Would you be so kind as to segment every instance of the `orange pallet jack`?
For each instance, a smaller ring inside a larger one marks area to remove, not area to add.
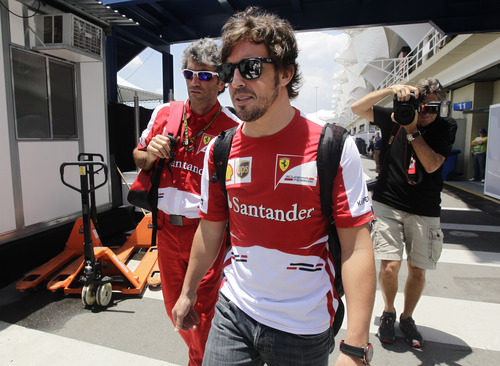
[[[35,288],[48,279],[57,271],[71,261],[77,259],[83,255],[84,231],[83,218],[79,217],[75,222],[69,237],[62,252],[47,262],[26,275],[24,278],[16,283],[16,289],[20,291],[24,291]],[[91,232],[93,239],[94,246],[102,246],[98,233],[96,229],[97,223],[97,216],[94,191],[93,189],[90,196],[91,204],[90,209],[91,219]],[[80,153],[78,156],[78,161],[86,160],[91,161],[97,156],[103,162],[104,158],[101,154],[89,153]],[[94,187],[94,174],[90,174],[89,179],[90,187]],[[94,173],[97,174],[99,170]]]
[[[83,233],[83,218],[78,218],[75,222],[69,237],[65,244],[64,250],[55,257],[50,260],[29,273],[21,280],[16,283],[16,289],[20,291],[28,290],[36,287],[48,279],[57,271],[71,261],[81,257],[83,254],[83,244],[84,240]],[[93,243],[97,246],[102,246],[101,242],[93,223],[91,223],[91,232],[93,235]]]
[[[144,288],[157,260],[157,250],[156,246],[150,246],[149,242],[151,237],[152,225],[151,214],[147,214],[141,221],[136,228],[121,247],[117,247],[110,248],[97,245],[93,246],[95,259],[100,261],[102,275],[110,277],[112,281],[112,290],[120,291],[125,294],[139,295],[143,292]],[[54,277],[47,285],[47,289],[54,291],[61,289],[67,294],[77,294],[81,292],[78,275],[82,272],[85,259],[83,255],[76,259]],[[99,287],[91,286],[87,288],[84,287],[85,294],[82,291],[82,300],[85,305],[91,305],[96,300],[98,305],[104,306],[102,299],[104,294],[100,294],[98,302],[97,299],[97,294],[99,294]],[[140,261],[134,270],[130,268],[131,264],[138,261],[137,257],[140,257]],[[92,300],[95,296],[88,290],[96,292],[96,299]],[[100,291],[106,292],[106,287],[102,287]]]
[[[159,267],[158,260],[157,260],[147,281],[149,286],[153,288],[155,288],[161,286],[160,270]]]
[[[107,166],[101,162],[87,161],[80,161],[80,154],[78,162],[63,163],[60,168],[61,179],[63,184],[81,193],[82,203],[82,218],[78,219],[68,240],[67,247],[61,254],[26,276],[16,287],[21,290],[38,285],[43,281],[51,277],[57,270],[66,265],[47,285],[48,289],[54,291],[62,289],[65,294],[81,294],[82,301],[85,306],[99,305],[104,307],[110,304],[113,291],[120,291],[125,294],[139,295],[143,292],[149,276],[157,260],[157,247],[150,244],[152,233],[152,222],[151,215],[146,215],[121,247],[111,248],[103,246],[90,216],[97,217],[95,212],[95,190],[107,183]],[[80,189],[66,182],[64,178],[65,167],[76,166],[80,169]],[[94,187],[93,175],[102,170],[104,171],[104,182]],[[128,264],[138,262],[135,269],[129,268]],[[93,205],[89,208],[89,194]]]
[[[60,168],[61,180],[68,187],[81,193],[82,203],[82,215],[84,230],[84,239],[83,258],[75,260],[70,264],[51,281],[47,285],[48,289],[53,290],[63,289],[65,294],[81,294],[83,304],[87,306],[97,305],[105,307],[110,304],[113,291],[120,291],[125,294],[142,294],[152,269],[157,259],[156,246],[152,247],[147,240],[151,219],[147,216],[143,219],[134,232],[127,240],[124,245],[114,251],[108,247],[93,245],[91,234],[91,227],[89,211],[89,194],[105,184],[107,180],[107,166],[100,162],[78,162],[63,163]],[[69,184],[64,178],[65,168],[69,166],[78,166],[80,170],[80,189]],[[94,167],[104,170],[105,179],[103,183],[89,189],[89,175],[93,175]],[[134,270],[128,267],[127,262],[137,250],[145,250],[137,266]]]
[[[147,214],[143,208],[140,208],[145,217],[149,217],[148,222],[149,222],[148,226],[151,230],[147,232],[143,230],[142,231],[141,239],[137,242],[146,243],[151,242],[151,247],[156,247],[156,240],[152,237],[152,228],[153,224],[152,219],[152,214],[150,213]],[[147,280],[148,286],[154,288],[161,286],[160,271],[158,261],[158,259],[156,259],[151,272]],[[127,186],[130,191],[130,186],[120,169],[117,166],[117,170],[123,181]],[[146,232],[149,237],[143,236]]]

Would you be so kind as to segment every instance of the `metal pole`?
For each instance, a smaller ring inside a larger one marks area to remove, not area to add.
[[[139,130],[140,126],[139,119],[140,114],[139,105],[139,100],[138,96],[137,91],[135,91],[134,100],[134,110],[135,134],[135,144],[137,144],[139,140],[139,135],[140,131]]]

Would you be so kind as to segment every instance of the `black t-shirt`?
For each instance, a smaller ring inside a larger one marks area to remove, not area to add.
[[[441,191],[443,184],[441,171],[442,167],[432,173],[426,173],[411,145],[407,140],[406,131],[403,127],[393,122],[391,118],[392,109],[374,106],[374,123],[380,127],[382,134],[381,164],[382,170],[378,178],[373,195],[373,199],[403,211],[418,215],[436,217],[440,216]],[[435,152],[447,157],[451,150],[455,137],[457,127],[455,121],[450,118],[442,118],[438,116],[434,122],[425,127],[419,129],[425,141]],[[408,174],[410,162],[412,155],[416,161],[414,177]],[[393,144],[389,146],[389,139],[394,135]],[[410,184],[408,180],[413,180],[417,184]]]

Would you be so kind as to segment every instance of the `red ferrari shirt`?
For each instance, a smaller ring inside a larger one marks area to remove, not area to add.
[[[227,199],[219,182],[211,183],[209,179],[214,172],[212,143],[205,159],[202,181],[200,216],[205,220],[218,221],[229,219],[232,245],[230,262],[225,269],[225,280],[221,291],[243,311],[256,320],[273,328],[296,334],[318,334],[329,328],[338,305],[338,297],[334,288],[335,272],[327,244],[327,219],[322,216],[316,162],[318,143],[323,125],[307,119],[297,111],[295,117],[284,129],[273,135],[260,138],[245,137],[240,127],[234,136],[226,173]],[[371,205],[363,174],[359,153],[352,138],[348,137],[344,146],[333,190],[333,209],[336,225],[343,228],[356,227],[372,220]]]
[[[194,141],[194,145],[189,146],[190,151],[179,142],[175,158],[170,164],[171,174],[167,167],[163,170],[159,188],[158,208],[167,214],[174,215],[181,215],[191,218],[197,218],[200,198],[200,183],[203,170],[203,160],[209,142],[222,131],[236,126],[241,121],[226,108],[217,103],[210,112],[202,116],[197,115],[191,111],[189,102],[185,102],[185,112],[188,123],[188,134],[190,138],[196,135],[217,115],[212,124]],[[150,141],[155,135],[164,133],[165,127],[170,111],[169,103],[158,106],[153,112],[151,118],[146,128],[141,134],[138,149],[145,151]],[[182,142],[184,135],[184,127],[181,123],[180,137]]]

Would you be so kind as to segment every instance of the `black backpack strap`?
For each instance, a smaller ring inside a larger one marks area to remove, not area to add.
[[[155,247],[157,243],[156,243],[158,227],[158,191],[161,178],[162,171],[165,164],[165,159],[159,159],[154,169],[151,179],[151,187],[150,192],[152,211],[151,209],[152,217],[152,230],[151,247]]]
[[[322,209],[322,213],[327,217],[333,221],[331,206],[332,206],[332,196],[333,182],[336,176],[340,161],[345,140],[348,135],[347,129],[331,124],[326,124],[323,128],[318,146],[317,163],[317,168],[320,187],[320,196]]]
[[[227,198],[226,183],[226,174],[227,166],[233,138],[238,126],[221,132],[217,138],[214,143],[213,152],[213,159],[215,167],[215,171],[210,180],[211,183],[215,183],[219,180],[224,193]],[[230,234],[229,223],[226,227],[226,249],[231,246],[231,238]]]
[[[332,326],[335,336],[340,329],[343,322],[344,314],[344,305],[341,299],[344,293],[343,289],[341,273],[341,249],[332,211],[332,201],[333,183],[338,170],[345,140],[348,135],[347,129],[331,124],[326,124],[323,128],[318,146],[317,159],[317,166],[322,212],[328,219],[328,242],[329,250],[332,255],[335,272],[334,286],[339,297],[339,305],[336,312]]]
[[[182,121],[182,114],[184,110],[184,102],[174,101],[170,101],[170,113],[168,117],[164,132],[166,137],[170,139],[171,146],[170,158],[167,167],[171,175],[173,182],[173,175],[170,166],[175,156],[176,144],[176,138],[179,134],[180,128]],[[151,209],[152,217],[152,234],[151,245],[152,247],[156,246],[158,226],[158,193],[162,172],[166,162],[164,157],[163,159],[158,159],[151,178],[151,187],[150,192],[152,211]]]
[[[233,138],[238,126],[229,129],[221,132],[217,138],[214,143],[213,154],[213,159],[215,167],[215,172],[210,179],[211,183],[215,183],[219,180],[226,197],[227,193],[225,183],[226,174],[228,159],[230,152]]]

